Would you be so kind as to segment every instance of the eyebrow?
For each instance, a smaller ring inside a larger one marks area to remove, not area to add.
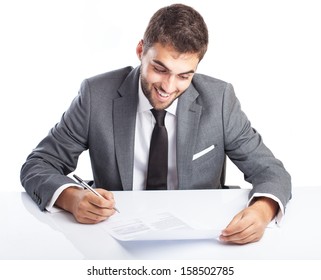
[[[171,72],[171,71],[165,64],[158,60],[153,60],[153,62],[154,62],[165,68],[167,70]],[[194,74],[195,72],[194,70],[190,70],[182,73],[176,74],[179,75]]]

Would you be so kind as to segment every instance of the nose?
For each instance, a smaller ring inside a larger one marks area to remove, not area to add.
[[[162,85],[162,87],[165,92],[170,94],[171,93],[176,91],[176,87],[175,76],[173,75],[169,75],[163,80]]]

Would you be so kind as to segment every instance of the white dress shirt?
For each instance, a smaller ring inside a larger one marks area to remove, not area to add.
[[[153,108],[145,96],[139,82],[139,97],[136,118],[135,136],[134,153],[134,161],[133,184],[133,190],[145,190],[146,183],[150,143],[153,129],[156,121],[150,109]],[[177,189],[178,184],[176,162],[176,120],[177,98],[166,110],[167,112],[165,116],[165,125],[168,135],[168,177],[167,181],[168,189],[171,190]]]

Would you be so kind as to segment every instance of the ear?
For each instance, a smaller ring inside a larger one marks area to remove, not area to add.
[[[136,48],[136,52],[137,56],[139,59],[140,60],[142,59],[143,51],[143,40],[140,40]]]

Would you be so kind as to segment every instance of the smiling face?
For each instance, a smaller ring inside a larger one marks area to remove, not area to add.
[[[152,106],[157,110],[165,109],[171,105],[174,100],[184,93],[190,84],[199,62],[199,56],[195,53],[180,53],[174,50],[174,48],[168,45],[164,46],[158,43],[155,44],[144,53],[143,48],[143,41],[140,41],[136,50],[138,56],[141,61],[141,78],[142,90]]]

